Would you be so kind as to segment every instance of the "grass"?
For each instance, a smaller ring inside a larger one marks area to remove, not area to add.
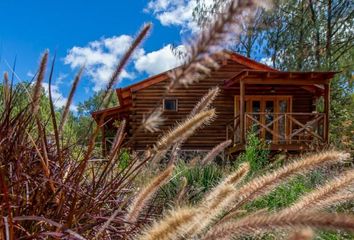
[[[175,203],[177,197],[183,185],[182,178],[185,178],[188,188],[185,190],[187,191],[182,199],[184,203],[194,204],[200,201],[203,195],[215,186],[226,173],[225,169],[222,168],[214,163],[206,166],[199,166],[197,165],[193,166],[187,165],[184,161],[180,161],[177,165],[175,169],[174,174],[171,179],[170,182],[163,187],[162,188],[158,197],[162,201],[166,201],[171,203],[171,204]]]

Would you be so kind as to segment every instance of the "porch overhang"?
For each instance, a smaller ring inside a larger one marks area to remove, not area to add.
[[[246,84],[278,84],[291,85],[314,86],[322,89],[323,84],[329,84],[331,79],[339,72],[283,72],[252,70],[244,70],[230,79],[224,81],[224,88],[229,88],[235,86],[239,86],[241,81]]]
[[[122,119],[128,117],[130,110],[130,106],[126,106],[122,107],[119,106],[115,107],[114,107],[97,111],[96,111],[91,114],[94,119],[97,123],[101,122],[103,125],[103,123],[108,121],[111,119]]]

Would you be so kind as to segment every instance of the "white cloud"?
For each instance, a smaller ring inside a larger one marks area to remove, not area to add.
[[[61,108],[65,106],[68,99],[62,95],[62,94],[59,89],[58,85],[53,85],[52,83],[51,88],[51,92],[54,106],[58,108]],[[43,81],[42,85],[47,96],[49,95],[49,84],[44,82]],[[77,110],[77,106],[73,104],[70,106],[70,110],[76,112]]]
[[[145,72],[151,75],[157,74],[165,71],[175,67],[182,64],[183,60],[177,57],[172,51],[171,45],[170,44],[156,51],[151,52],[143,55],[135,61],[135,68],[140,72]],[[181,45],[177,47],[181,52],[185,51],[185,47]]]
[[[31,71],[28,71],[26,75],[28,76],[26,77],[32,78],[36,75]]]
[[[57,78],[55,82],[56,85],[59,85],[63,83],[63,80],[67,78],[68,76],[68,74],[60,72],[58,77]],[[71,83],[70,84],[71,86]]]
[[[260,62],[269,66],[272,66],[273,65],[273,61],[272,61],[271,57],[263,57],[260,61]]]
[[[90,76],[90,80],[94,83],[94,91],[98,91],[104,87],[107,83],[110,77],[114,70],[114,67],[133,41],[133,37],[126,35],[121,35],[119,36],[114,36],[110,38],[102,38],[102,39],[90,42],[84,47],[75,46],[69,50],[67,55],[64,59],[64,64],[69,64],[72,69],[80,67],[85,64],[86,67],[85,72]],[[120,75],[120,79],[126,78],[131,79],[134,77],[133,73],[128,72],[124,69]],[[138,49],[133,57],[135,59],[144,54],[144,49]]]
[[[182,31],[186,31],[197,32],[199,29],[196,23],[193,19],[193,11],[197,5],[197,0],[151,0],[148,5],[145,11],[151,13],[160,21],[162,25],[167,26],[180,26],[182,29]],[[202,0],[201,3],[203,3],[207,6],[211,6],[214,0]]]

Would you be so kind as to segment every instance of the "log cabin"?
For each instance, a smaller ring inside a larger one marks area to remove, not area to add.
[[[202,97],[212,87],[219,86],[220,92],[213,104],[218,117],[209,125],[198,131],[183,144],[182,150],[195,151],[209,150],[221,142],[230,139],[232,144],[228,151],[230,153],[242,151],[246,144],[248,132],[252,129],[258,137],[264,140],[271,150],[279,150],[294,151],[305,150],[314,145],[321,146],[328,144],[328,133],[330,101],[330,81],[337,72],[286,72],[278,70],[233,52],[228,52],[230,57],[220,63],[222,67],[205,79],[186,88],[180,87],[174,90],[161,99],[169,80],[168,73],[164,72],[123,88],[115,89],[119,102],[118,106],[94,112],[92,115],[95,120],[104,119],[101,129],[103,134],[102,141],[102,146],[104,153],[109,146],[109,142],[115,131],[114,123],[123,119],[127,121],[126,130],[130,148],[136,151],[144,150],[155,143],[162,134],[184,119]],[[143,131],[136,131],[141,123],[144,116],[156,108],[158,104],[162,105],[164,122],[159,132],[152,133]],[[322,103],[321,111],[318,110],[318,102]]]

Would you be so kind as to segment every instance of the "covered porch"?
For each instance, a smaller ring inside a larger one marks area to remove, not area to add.
[[[247,137],[247,133],[251,131],[266,142],[271,150],[295,150],[307,149],[313,146],[323,146],[329,143],[328,135],[330,100],[330,79],[334,77],[335,72],[284,72],[266,71],[246,70],[229,79],[224,82],[224,91],[235,92],[234,101],[234,118],[229,120],[226,125],[226,139],[232,140],[232,146],[229,152],[236,152],[244,149]],[[310,102],[301,100],[301,92],[295,93],[294,89],[300,89],[305,92],[313,99]],[[321,98],[322,108],[320,112],[316,109],[315,104]]]

